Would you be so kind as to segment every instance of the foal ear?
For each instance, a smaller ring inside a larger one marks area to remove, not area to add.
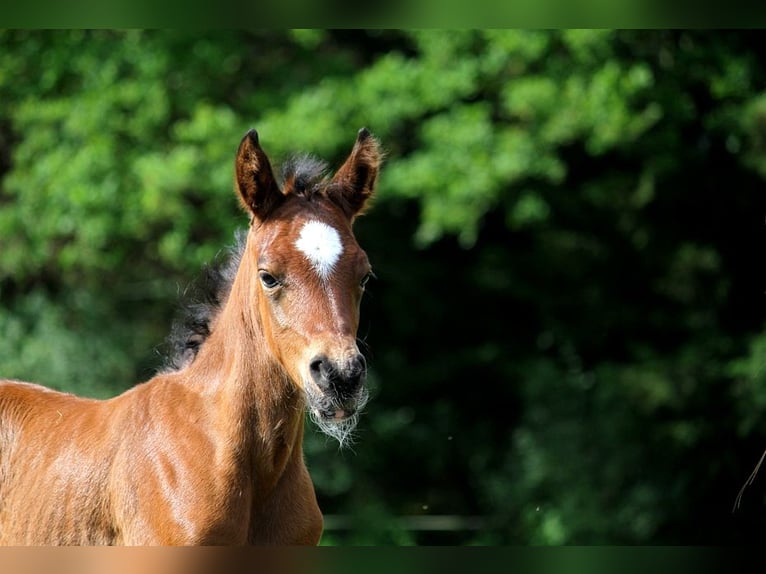
[[[250,129],[240,142],[235,163],[235,176],[241,202],[246,209],[258,220],[264,220],[269,214],[285,197],[282,193],[274,177],[270,163],[265,153],[260,146],[256,129]]]
[[[332,180],[334,191],[339,194],[342,204],[352,219],[363,211],[366,204],[374,192],[382,157],[379,142],[365,127],[359,130],[355,144],[349,156],[344,163],[338,170]]]

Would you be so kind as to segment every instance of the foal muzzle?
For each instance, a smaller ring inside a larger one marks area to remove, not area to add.
[[[329,417],[340,418],[354,414],[367,371],[366,361],[363,355],[358,353],[341,363],[333,361],[324,355],[317,355],[310,361],[309,370],[313,381],[316,386],[327,398],[327,407],[322,414]]]

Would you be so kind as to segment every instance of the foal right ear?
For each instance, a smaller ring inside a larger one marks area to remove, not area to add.
[[[252,215],[255,219],[263,221],[269,214],[285,197],[282,193],[274,177],[270,163],[265,153],[260,146],[256,129],[250,129],[240,142],[235,163],[235,176],[240,199],[243,205]]]

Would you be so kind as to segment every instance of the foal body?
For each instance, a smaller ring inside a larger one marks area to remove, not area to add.
[[[242,202],[251,215],[251,225],[232,284],[218,313],[210,319],[209,332],[188,361],[176,370],[160,374],[114,398],[103,401],[78,397],[27,383],[0,380],[0,544],[118,544],[139,545],[238,544],[316,544],[321,537],[323,520],[303,457],[304,412],[308,409],[323,429],[342,434],[352,428],[364,400],[364,361],[355,344],[359,304],[370,265],[353,238],[351,224],[373,191],[380,159],[377,141],[362,129],[351,154],[333,179],[307,180],[299,171],[287,174],[283,191],[279,188],[253,130],[240,143],[236,164],[237,184]],[[330,231],[313,247],[311,231],[320,223]]]

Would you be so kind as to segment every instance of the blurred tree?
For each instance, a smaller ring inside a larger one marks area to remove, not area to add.
[[[748,249],[763,244],[766,55],[757,32],[561,30],[341,31],[304,30],[263,32],[91,31],[0,31],[0,374],[106,397],[151,374],[178,295],[200,266],[231,240],[233,229],[247,224],[231,191],[233,153],[242,134],[253,125],[276,163],[294,151],[311,151],[337,165],[364,124],[380,137],[388,152],[376,206],[356,227],[379,277],[364,303],[362,335],[370,349],[374,398],[363,420],[356,450],[338,452],[318,434],[307,434],[307,454],[324,511],[349,515],[351,530],[327,532],[326,543],[724,543],[756,540],[765,525],[762,481],[746,492],[743,509],[731,514],[734,497],[766,445],[761,415],[764,403],[763,271]],[[416,514],[482,515],[485,529],[441,534],[403,531],[394,517]]]

